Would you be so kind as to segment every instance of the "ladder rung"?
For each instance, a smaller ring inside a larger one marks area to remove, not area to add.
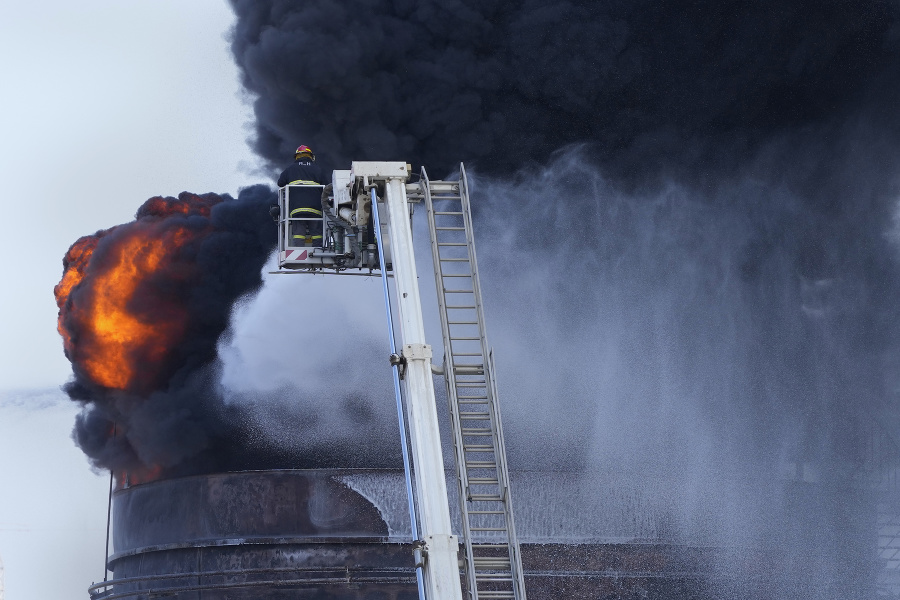
[[[464,247],[468,245],[467,243],[463,242],[439,242],[438,241],[437,246],[442,247]]]
[[[461,418],[464,417],[470,419],[486,419],[490,418],[490,412],[460,412],[459,414]]]
[[[469,258],[440,258],[438,259],[442,262],[470,262]]]
[[[435,227],[435,230],[444,231],[464,231],[466,227]]]
[[[506,527],[470,527],[470,531],[488,531],[501,532],[506,531]]]
[[[493,446],[489,444],[464,444],[464,451],[469,452],[477,452],[481,453],[488,452],[494,452]],[[480,434],[486,436],[492,435],[490,434]]]
[[[469,468],[475,468],[479,469],[488,468],[493,468],[497,467],[497,463],[494,461],[470,461],[465,463],[465,466]]]
[[[473,543],[472,546],[473,550],[482,549],[498,549],[503,548],[505,549],[509,547],[508,544],[491,544]]]
[[[443,274],[442,272],[442,277],[472,277],[472,274]]]
[[[472,336],[470,337],[450,337],[451,342],[456,341],[480,341],[481,338],[476,336]]]
[[[496,478],[484,477],[471,477],[467,479],[470,484],[489,485],[498,485],[500,481]]]
[[[504,556],[475,556],[473,557],[475,564],[480,565],[495,564],[509,566],[510,560],[508,556]],[[473,550],[477,548],[474,545]]]
[[[449,326],[450,325],[476,325],[479,323],[476,321],[448,321]]]
[[[497,501],[501,501],[504,499],[502,497],[496,494],[470,494],[467,499],[472,502]]]
[[[435,210],[434,215],[439,216],[461,216],[463,213],[459,211],[436,211]]]
[[[457,357],[460,357],[482,356],[481,352],[454,352],[450,355],[452,356]]]
[[[459,400],[481,400],[483,401],[488,399],[488,397],[486,396],[457,396],[458,401]]]
[[[464,400],[458,400],[458,404],[467,405],[474,405],[485,404],[487,401],[487,399],[468,399]]]

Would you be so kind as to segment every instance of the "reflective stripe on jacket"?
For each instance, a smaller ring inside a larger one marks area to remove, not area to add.
[[[311,213],[317,216],[322,216],[322,211],[313,208],[305,207],[297,208],[290,211],[290,217],[294,217],[298,213]]]

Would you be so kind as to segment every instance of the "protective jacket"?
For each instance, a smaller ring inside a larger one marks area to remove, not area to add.
[[[278,187],[282,187],[291,184],[297,185],[310,184],[314,184],[323,185],[328,183],[321,168],[312,161],[308,159],[300,159],[283,171],[280,176],[277,183]]]
[[[302,188],[289,188],[289,216],[292,220],[290,246],[302,246],[310,244],[321,247],[322,239],[322,226],[321,193],[319,188],[308,189]],[[322,170],[312,161],[308,159],[300,159],[283,171],[277,183],[280,188],[289,185],[299,186],[308,185],[322,185],[325,181]]]

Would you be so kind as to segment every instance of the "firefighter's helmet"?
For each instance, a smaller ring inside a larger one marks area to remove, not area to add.
[[[303,158],[307,158],[315,162],[315,156],[311,148],[305,145],[300,145],[295,152],[295,160],[299,160]]]

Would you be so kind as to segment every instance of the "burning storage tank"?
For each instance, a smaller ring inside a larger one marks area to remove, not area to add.
[[[364,598],[370,589],[377,589],[390,599],[416,598],[414,574],[406,547],[392,539],[376,507],[344,483],[348,472],[323,470],[227,473],[165,480],[118,490],[114,496],[113,549],[109,564],[116,577],[110,584],[92,587],[92,598],[150,598],[161,594],[179,598]]]
[[[183,477],[158,462],[124,469],[131,483],[115,493],[113,553],[108,562],[116,577],[91,589],[95,598],[149,598],[161,595],[182,598],[418,598],[415,556],[422,556],[429,599],[445,598],[435,580],[455,587],[465,558],[466,587],[485,600],[524,599],[523,584],[532,597],[702,598],[705,580],[700,571],[709,563],[702,548],[676,548],[659,542],[650,510],[627,519],[621,499],[632,500],[630,492],[607,498],[577,476],[524,472],[511,480],[506,463],[493,363],[485,335],[464,167],[454,181],[429,180],[425,171],[412,183],[408,163],[353,163],[350,171],[334,171],[333,199],[324,185],[315,190],[324,211],[321,246],[297,246],[292,192],[309,190],[286,190],[279,194],[279,265],[290,269],[381,270],[389,331],[394,331],[387,282],[389,270],[393,277],[400,344],[391,343],[400,431],[407,433],[402,414],[408,415],[410,441],[415,451],[415,490],[408,472],[321,469],[235,472],[233,466],[218,473]],[[408,200],[426,205],[443,335],[444,363],[435,366],[425,335],[414,265]],[[452,453],[440,438],[432,373],[447,374],[445,392],[456,468],[449,476],[444,470]],[[523,545],[518,542],[509,498],[522,496]],[[361,227],[339,216],[347,203],[357,215],[371,215],[371,224]],[[145,395],[130,378],[122,383],[99,381],[104,388],[123,388]],[[420,531],[411,526],[408,499],[414,492]],[[405,378],[407,395],[400,397],[400,380]],[[141,441],[141,436],[125,431],[126,439]],[[140,343],[136,351],[119,353],[143,357]]]
[[[143,600],[154,598],[234,600],[298,598],[411,600],[418,598],[402,471],[363,469],[315,469],[236,472],[168,479],[119,489],[113,497],[113,547],[108,564],[115,577],[91,588],[91,598]],[[610,490],[601,496],[576,475],[519,472],[512,477],[519,504],[525,582],[530,599],[551,599],[559,597],[637,599],[713,598],[706,590],[715,576],[711,569],[717,551],[708,547],[688,547],[659,541],[658,523],[650,506],[639,519],[622,517],[640,500],[632,490]],[[454,515],[454,530],[459,529],[459,515]]]
[[[418,596],[403,476],[399,471],[239,471],[248,467],[270,468],[272,463],[256,462],[239,441],[240,407],[228,406],[217,396],[214,357],[234,300],[259,285],[259,271],[274,243],[265,203],[269,190],[237,198],[188,195],[151,199],[138,212],[137,221],[78,240],[67,255],[65,275],[57,288],[61,331],[76,376],[68,393],[88,406],[76,429],[76,439],[96,464],[128,475],[114,497],[115,533],[110,566],[116,576],[92,589],[94,598],[405,598]],[[518,472],[500,486],[502,497],[510,487],[516,500],[524,579],[531,598],[730,598],[737,592],[748,598],[807,597],[816,589],[837,590],[836,598],[855,588],[865,591],[871,545],[866,546],[870,500],[856,490],[836,491],[808,483],[801,477],[774,518],[767,510],[715,510],[709,493],[684,493],[694,482],[675,473],[647,487],[647,472],[631,484],[625,471],[606,481],[601,473]],[[494,365],[482,332],[445,333],[445,365],[427,365],[428,372],[453,373],[465,390],[446,388],[451,412],[470,423],[455,435],[456,464],[465,464],[470,485],[498,485],[484,476],[485,463],[500,476],[501,452],[474,437],[498,439],[499,420],[485,399],[496,391],[486,372]],[[785,572],[802,594],[768,591],[769,577],[786,555],[725,546],[714,534],[732,524],[715,522],[725,511],[745,530],[800,536]],[[280,261],[306,268],[346,267],[351,234],[345,229],[342,239],[300,258],[279,247]],[[458,201],[466,196],[464,182],[428,182],[423,170],[421,182],[406,191],[429,203]],[[837,528],[806,527],[812,519],[789,521],[810,506],[840,519]],[[391,355],[395,372],[431,358],[424,347],[407,356]],[[456,353],[480,362],[450,363],[452,342],[477,341],[482,347]],[[737,498],[753,496],[724,481],[715,486],[716,494]],[[428,225],[433,231],[462,232],[469,221]],[[364,181],[354,197],[364,199],[386,191]],[[448,462],[437,443],[437,467],[428,472],[444,483],[441,470]],[[467,515],[456,513],[452,532],[463,540]],[[471,293],[439,280],[438,294]],[[368,243],[350,258],[374,262]],[[817,547],[841,546],[840,563]],[[462,266],[470,258],[444,255],[440,260]],[[471,321],[441,316],[472,328],[483,316],[474,314]],[[472,242],[468,241],[444,241],[443,246],[460,250]],[[436,269],[436,277],[473,277]],[[445,572],[455,578],[455,551]],[[437,214],[457,219],[461,212],[436,210]],[[452,494],[442,509],[462,504]],[[480,301],[470,306],[450,306],[450,310],[475,310]],[[405,222],[405,207],[389,214]],[[691,497],[699,500],[695,506],[677,506]],[[826,539],[831,532],[840,532],[842,540]],[[283,235],[292,223],[282,217]],[[240,269],[228,258],[247,261]],[[863,508],[845,511],[841,503]],[[319,460],[315,466],[342,464]],[[486,497],[482,487],[470,495]],[[678,521],[693,514],[694,523]]]

